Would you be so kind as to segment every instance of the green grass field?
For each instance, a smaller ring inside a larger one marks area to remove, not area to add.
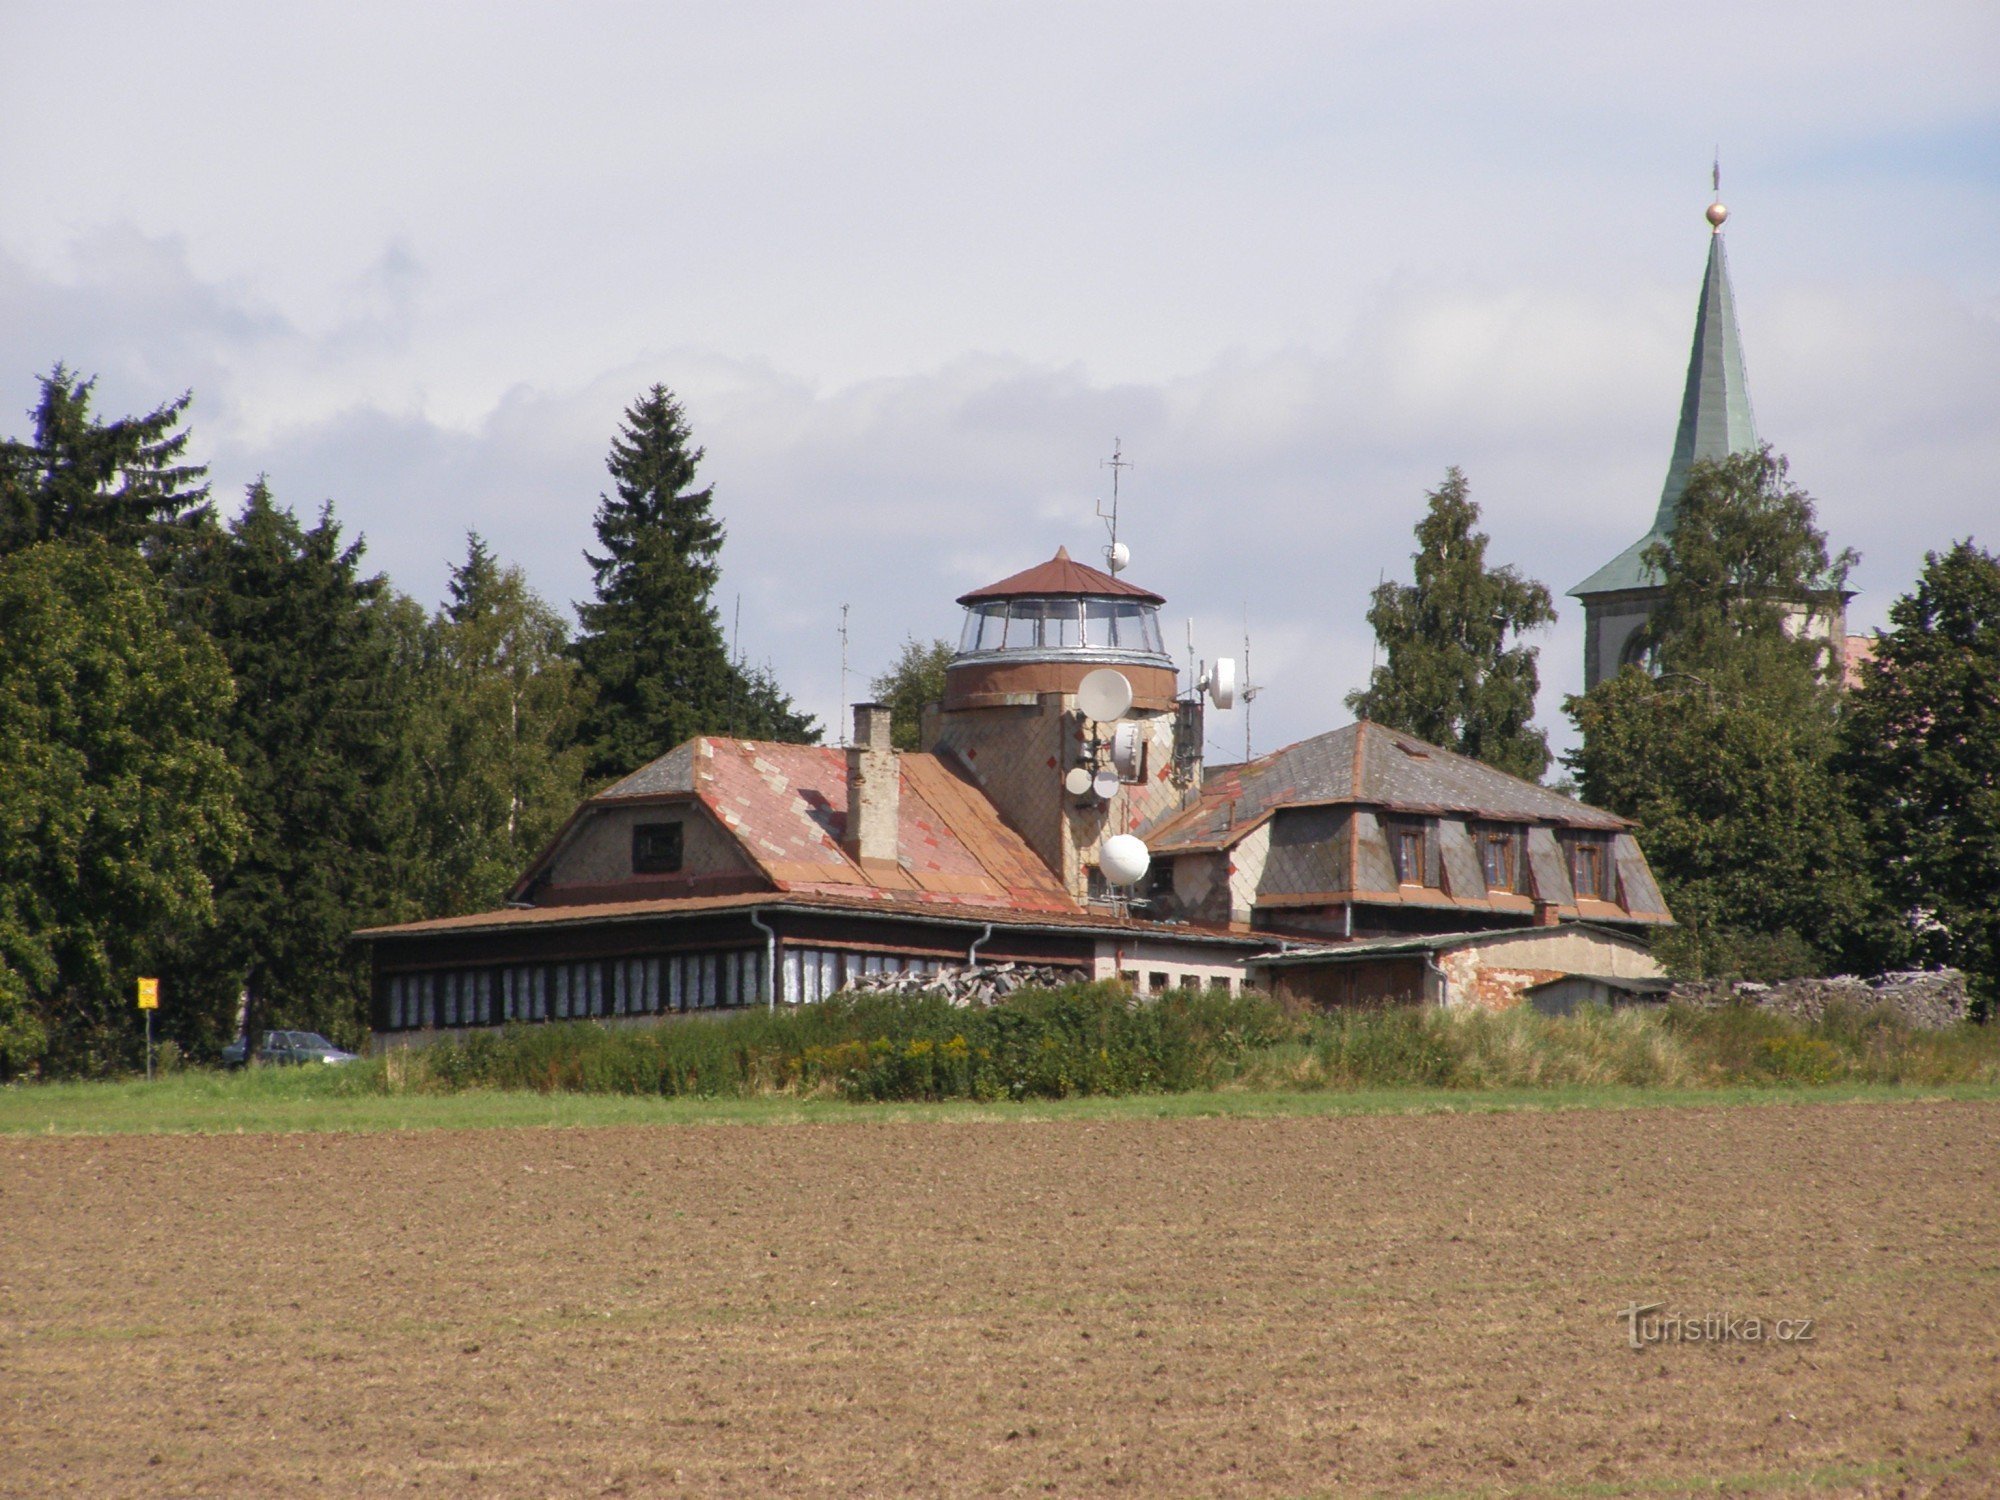
[[[1303,1091],[1231,1090],[991,1103],[952,1102],[879,1104],[796,1097],[707,1098],[474,1090],[451,1094],[386,1094],[375,1090],[360,1067],[352,1077],[332,1069],[263,1069],[236,1074],[195,1071],[145,1081],[21,1084],[0,1088],[0,1134],[242,1133],[717,1124],[771,1125],[842,1122],[1251,1117],[1642,1108],[2000,1097],[2000,1083],[1799,1085],[1686,1089],[1609,1086],[1469,1090],[1425,1087]]]

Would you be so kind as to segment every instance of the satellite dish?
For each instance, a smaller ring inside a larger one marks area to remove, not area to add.
[[[1130,564],[1130,550],[1123,542],[1113,542],[1104,549],[1109,571],[1115,575],[1121,572]]]
[[[1232,707],[1236,697],[1237,685],[1236,663],[1232,658],[1220,657],[1213,664],[1206,678],[1206,689],[1213,705],[1219,710],[1227,710]]]
[[[1112,762],[1120,778],[1128,781],[1138,779],[1142,752],[1141,725],[1135,721],[1126,720],[1115,725],[1112,742]]]
[[[1078,708],[1088,718],[1102,722],[1118,720],[1129,710],[1133,701],[1133,690],[1129,680],[1114,668],[1098,668],[1086,674],[1079,684],[1076,693]]]
[[[1150,865],[1150,852],[1144,842],[1132,834],[1119,834],[1105,840],[1099,849],[1099,866],[1106,880],[1114,886],[1129,887],[1145,877]]]
[[[1096,772],[1090,788],[1098,798],[1108,802],[1116,795],[1121,785],[1121,780],[1117,771],[1113,769],[1107,768]]]
[[[1093,772],[1087,767],[1079,765],[1073,767],[1064,774],[1064,788],[1070,795],[1079,797],[1089,794],[1093,788]]]

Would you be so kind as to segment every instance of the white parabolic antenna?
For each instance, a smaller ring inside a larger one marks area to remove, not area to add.
[[[1080,797],[1089,794],[1093,787],[1093,773],[1088,767],[1079,765],[1071,768],[1065,773],[1064,784],[1066,791],[1071,795]]]
[[[1099,851],[1099,866],[1106,880],[1113,885],[1123,887],[1135,884],[1145,876],[1150,866],[1150,852],[1143,841],[1131,834],[1117,834],[1103,841]]]
[[[1216,659],[1206,675],[1206,690],[1214,706],[1219,710],[1226,711],[1232,707],[1236,697],[1237,685],[1236,665],[1233,658],[1221,657]]]
[[[1086,717],[1099,722],[1113,721],[1122,717],[1131,707],[1134,694],[1129,680],[1114,668],[1100,668],[1087,673],[1078,685],[1076,696],[1079,709]]]
[[[1105,550],[1109,571],[1115,575],[1122,572],[1130,563],[1130,549],[1122,542],[1113,541]]]
[[[1105,768],[1096,772],[1090,788],[1098,798],[1107,802],[1116,796],[1121,784],[1121,779],[1115,769]]]
[[[1112,764],[1120,778],[1126,780],[1136,780],[1139,776],[1142,751],[1141,726],[1138,722],[1129,720],[1118,723],[1112,736]]]

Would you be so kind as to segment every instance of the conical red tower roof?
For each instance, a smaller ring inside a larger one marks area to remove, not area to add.
[[[1065,548],[1060,548],[1052,559],[995,583],[960,596],[956,602],[962,605],[1021,597],[1081,596],[1135,598],[1158,606],[1166,602],[1162,596],[1123,581],[1113,575],[1074,561]]]

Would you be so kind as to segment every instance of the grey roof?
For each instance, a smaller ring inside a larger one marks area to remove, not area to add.
[[[693,792],[694,788],[694,756],[700,740],[689,740],[668,753],[653,760],[597,795],[601,797],[629,797]]]
[[[1678,430],[1658,510],[1650,531],[1568,592],[1574,597],[1657,586],[1662,580],[1641,558],[1647,548],[1672,533],[1692,464],[1756,449],[1757,443],[1722,236],[1713,233],[1701,292]]]
[[[1364,721],[1305,740],[1247,764],[1218,768],[1205,778],[1198,798],[1145,834],[1154,853],[1229,845],[1278,807],[1347,802],[1427,812],[1453,812],[1496,821],[1534,822],[1612,830],[1629,827],[1627,820],[1382,725]]]
[[[1522,927],[1379,938],[1305,947],[1294,946],[1278,954],[1265,955],[1252,961],[1258,966],[1294,966],[1365,959],[1371,957],[1440,952],[1469,945],[1500,943],[1544,937],[1552,931],[1585,932],[1609,939],[1627,947],[1644,948],[1643,942],[1626,934],[1594,923],[1566,922],[1560,928]],[[1646,981],[1606,980],[1610,983],[1633,986]]]

